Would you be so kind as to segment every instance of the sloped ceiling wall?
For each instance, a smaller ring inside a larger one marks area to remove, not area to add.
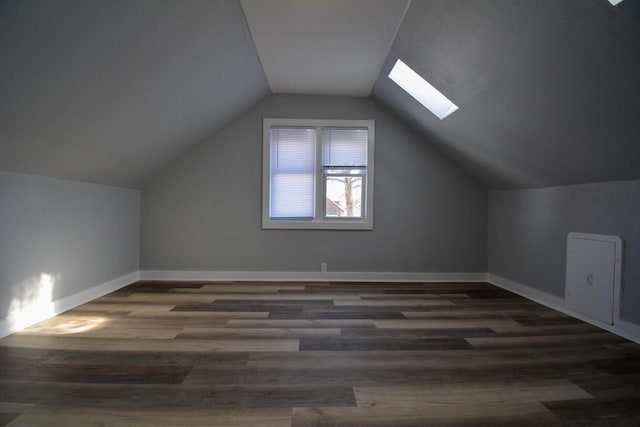
[[[367,97],[370,93],[409,5],[410,0],[321,0],[311,1],[289,0],[240,0],[263,68],[273,93],[319,95],[331,95]]]
[[[490,188],[523,188],[640,178],[640,48],[640,0],[626,0],[614,7],[605,0],[412,0],[371,95],[424,135],[426,143],[432,143]],[[239,0],[157,1],[7,0],[0,3],[0,170],[20,172],[137,188],[165,165],[271,93]],[[461,108],[441,122],[386,77],[399,57],[452,99]]]
[[[234,1],[191,0],[187,1],[125,0],[96,1],[76,0],[17,0],[0,2],[0,170],[46,175],[105,184],[137,187],[156,170],[270,93],[239,3]]]
[[[459,163],[474,173],[491,188],[524,188],[640,178],[640,48],[640,1],[624,1],[614,8],[606,0],[565,0],[543,1],[521,0],[441,0],[419,1],[413,0],[373,91],[373,96],[401,115]],[[386,77],[399,57],[449,97],[461,108],[443,121],[437,119]]]

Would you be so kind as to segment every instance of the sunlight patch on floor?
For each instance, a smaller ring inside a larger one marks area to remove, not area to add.
[[[20,334],[37,335],[67,335],[78,334],[88,332],[105,326],[109,319],[102,316],[66,315],[62,315],[46,321],[41,322],[21,331]]]

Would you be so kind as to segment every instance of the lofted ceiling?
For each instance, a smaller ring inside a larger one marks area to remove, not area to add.
[[[187,1],[129,0],[92,1],[80,0],[2,0],[0,7],[0,169],[121,186],[138,187],[157,170],[255,103],[271,93],[259,62],[240,4],[236,1],[191,0]]]
[[[606,0],[555,0],[551,1],[519,0],[413,0],[373,91],[373,96],[408,121],[444,152],[485,182],[489,188],[519,188],[552,186],[617,180],[640,179],[640,29],[640,1],[626,0],[614,7]],[[441,122],[385,77],[398,57],[437,87],[460,108]]]
[[[168,163],[271,93],[298,93],[374,97],[489,188],[523,188],[640,178],[640,47],[640,0],[626,0],[614,7],[606,0],[286,0],[209,0],[169,1],[3,0],[0,9],[0,169],[137,188]],[[386,77],[399,57],[461,108],[441,122]]]
[[[266,76],[274,93],[366,96],[370,94],[380,70],[385,60],[408,5],[409,0],[333,0],[311,1],[289,0],[240,0]]]

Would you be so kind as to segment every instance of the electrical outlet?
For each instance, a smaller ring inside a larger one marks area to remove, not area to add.
[[[323,272],[327,272],[327,263],[325,262],[321,262],[320,265],[320,271]]]

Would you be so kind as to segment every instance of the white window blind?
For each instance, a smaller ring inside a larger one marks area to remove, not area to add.
[[[263,137],[262,228],[267,229],[318,229],[373,230],[373,183],[375,122],[370,120],[308,119],[264,118],[263,123]]]
[[[315,213],[315,174],[316,132],[315,128],[290,127],[271,127],[270,173],[271,191],[270,218],[313,218]]]
[[[338,166],[367,166],[368,137],[368,128],[352,128],[348,129],[340,128],[324,128],[322,133],[323,145],[322,149],[323,155],[323,166],[327,167]]]

